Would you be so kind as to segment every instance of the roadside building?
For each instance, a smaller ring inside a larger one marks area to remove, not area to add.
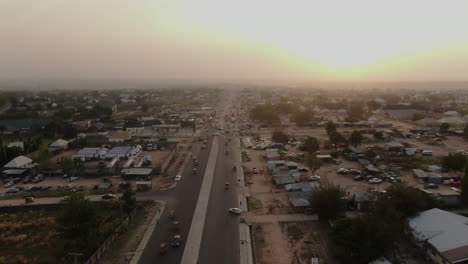
[[[152,175],[153,169],[151,168],[125,168],[121,170],[121,174],[124,179],[130,179],[134,178],[147,179],[151,177]]]
[[[34,165],[33,160],[27,157],[21,155],[13,159],[2,167],[5,168],[30,168],[34,167],[35,163]]]
[[[144,130],[144,125],[140,122],[136,120],[131,120],[125,124],[125,131],[129,133],[134,136],[134,135],[138,135],[142,133]]]
[[[410,231],[418,246],[425,250],[428,257],[435,263],[445,264],[458,263],[468,263],[468,217],[435,208],[420,213],[419,215],[409,220],[409,224]]]
[[[69,142],[67,140],[59,139],[49,145],[49,149],[54,152],[66,150],[68,149]]]

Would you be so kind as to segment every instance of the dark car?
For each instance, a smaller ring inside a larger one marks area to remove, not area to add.
[[[103,194],[101,198],[104,200],[111,200],[115,199],[115,196],[112,194],[105,194],[104,196]]]
[[[433,183],[429,183],[424,185],[424,189],[437,189],[438,187],[438,185]]]

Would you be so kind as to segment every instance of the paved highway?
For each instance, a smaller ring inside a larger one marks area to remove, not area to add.
[[[169,244],[172,238],[176,234],[180,234],[185,242],[187,237],[195,208],[208,157],[210,147],[213,139],[209,139],[207,149],[201,149],[197,156],[199,161],[198,172],[195,176],[193,173],[193,164],[191,159],[182,173],[182,179],[175,188],[155,194],[151,192],[139,195],[139,197],[146,196],[153,196],[166,201],[166,209],[161,217],[158,225],[151,237],[140,259],[139,264],[152,264],[156,263],[161,264],[167,263],[169,264],[180,263],[182,256],[185,244],[177,248],[171,248]],[[172,230],[172,220],[168,216],[170,210],[175,210],[176,216],[176,220],[180,222],[180,227],[179,231]],[[159,247],[161,243],[167,243],[169,247],[167,254],[162,256],[158,254]],[[197,142],[193,147],[198,149],[201,147]]]
[[[228,213],[228,209],[232,207],[238,207],[237,202],[237,195],[236,190],[237,182],[235,173],[232,170],[233,165],[232,158],[232,151],[227,155],[224,154],[227,147],[223,144],[219,144],[219,155],[217,161],[207,214],[199,258],[199,263],[212,263],[235,264],[239,264],[239,216],[235,216]],[[225,182],[231,182],[231,187],[225,190]],[[220,143],[225,142],[225,136],[220,136]]]

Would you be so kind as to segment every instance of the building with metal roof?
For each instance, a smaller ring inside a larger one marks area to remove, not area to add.
[[[468,218],[457,214],[435,208],[423,212],[419,215],[409,220],[409,225],[413,236],[420,246],[427,249],[428,256],[436,263],[468,263]]]

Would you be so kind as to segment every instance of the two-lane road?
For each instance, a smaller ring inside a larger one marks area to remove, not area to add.
[[[239,216],[235,216],[228,213],[228,209],[232,207],[238,207],[237,202],[237,194],[236,190],[237,182],[235,173],[232,170],[233,165],[232,157],[233,153],[230,147],[232,143],[227,146],[219,143],[219,153],[215,170],[215,175],[212,186],[203,236],[198,263],[210,263],[239,264]],[[226,138],[219,135],[220,143],[225,142]],[[230,189],[225,189],[225,182],[230,182]],[[229,149],[229,154],[225,156],[225,149]]]
[[[200,188],[205,170],[206,165],[212,140],[210,138],[207,149],[201,149],[197,157],[199,162],[197,175],[193,175],[193,164],[191,159],[182,173],[182,179],[175,188],[163,192],[142,194],[138,197],[146,196],[153,196],[166,200],[166,209],[160,219],[157,227],[151,236],[138,263],[141,264],[152,264],[156,263],[161,264],[167,263],[168,264],[180,263],[185,246],[184,242],[179,248],[170,248],[170,241],[175,234],[181,234],[183,241],[187,238],[199,193]],[[169,210],[175,210],[176,216],[176,220],[180,222],[178,231],[173,230],[172,225],[173,220],[169,219]],[[169,247],[167,254],[162,256],[158,253],[159,247],[161,243],[166,243]]]

